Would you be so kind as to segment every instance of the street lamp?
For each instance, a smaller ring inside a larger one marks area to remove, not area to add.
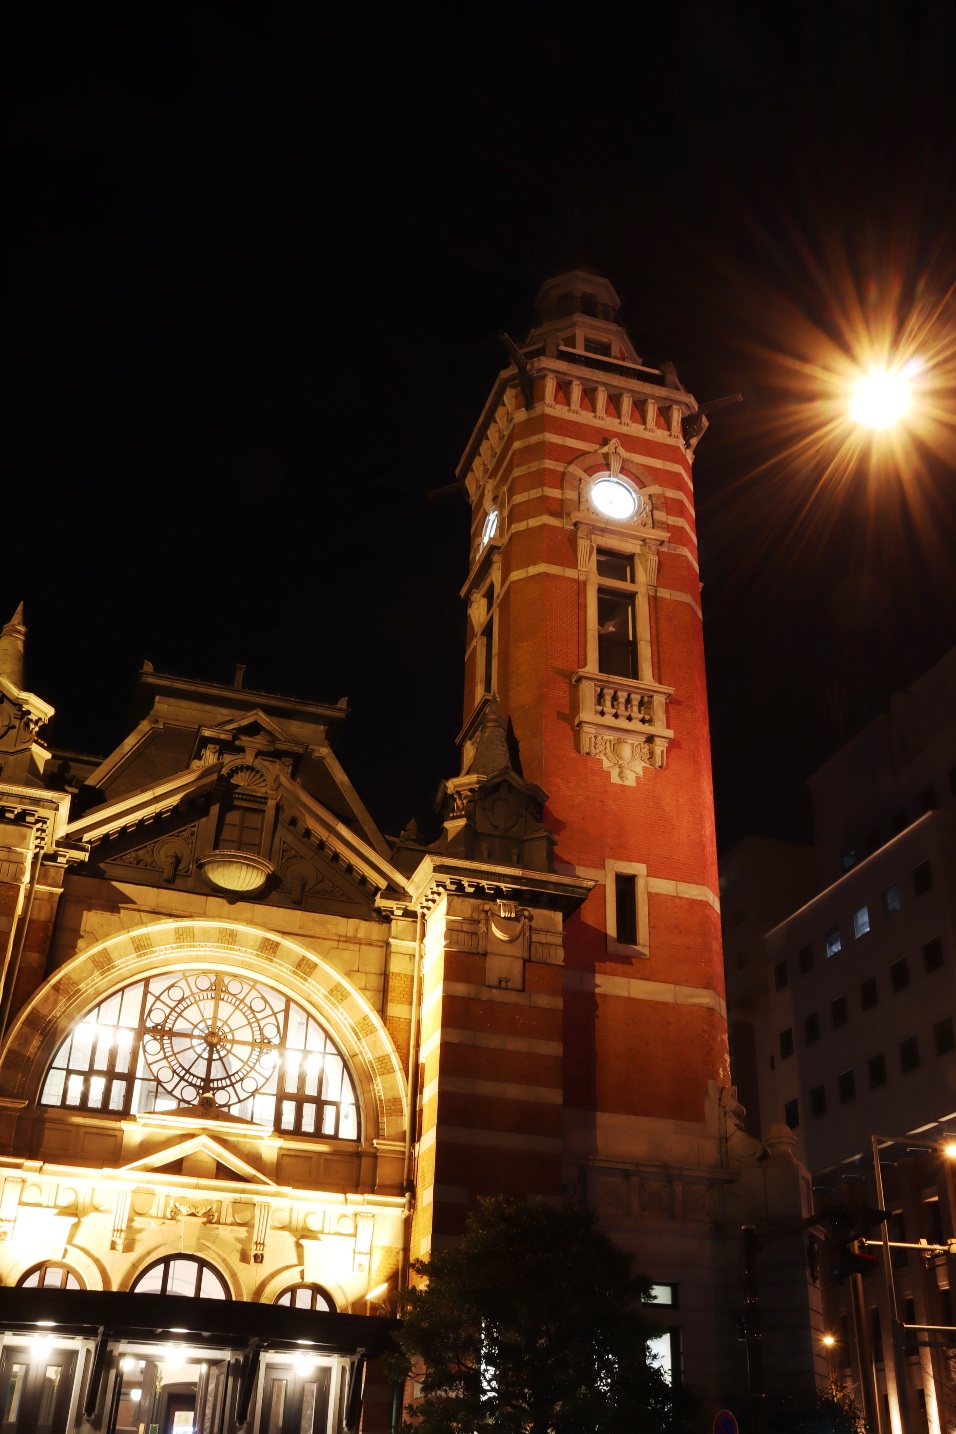
[[[883,367],[873,367],[859,378],[855,387],[850,407],[850,419],[864,426],[880,430],[892,427],[908,413],[912,403],[910,379],[917,367],[912,362],[901,368]]]

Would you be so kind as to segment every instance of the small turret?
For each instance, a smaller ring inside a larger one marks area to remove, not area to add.
[[[49,756],[47,749],[36,740],[39,729],[47,723],[54,713],[54,708],[35,695],[24,690],[24,650],[27,630],[23,622],[23,606],[21,602],[10,621],[0,630],[0,768],[4,781],[23,786],[43,786],[42,773]]]
[[[23,603],[21,602],[11,618],[0,631],[0,677],[4,677],[14,688],[22,689],[24,681],[24,650],[26,631],[23,621]]]

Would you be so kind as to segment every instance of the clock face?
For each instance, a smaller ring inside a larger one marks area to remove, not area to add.
[[[591,487],[591,499],[596,509],[606,517],[621,521],[625,521],[634,517],[643,505],[640,496],[631,485],[609,474],[603,474],[594,481]]]
[[[495,508],[488,513],[483,526],[481,537],[481,547],[483,548],[494,536],[497,530],[498,522],[498,510]]]

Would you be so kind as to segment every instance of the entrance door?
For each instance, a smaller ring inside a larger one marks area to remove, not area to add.
[[[331,1371],[329,1367],[317,1367],[307,1374],[299,1374],[291,1363],[285,1364],[270,1361],[265,1364],[260,1424],[257,1434],[325,1434],[328,1420],[328,1409]]]
[[[3,1406],[0,1421],[0,1434],[65,1434],[76,1363],[76,1349],[51,1350],[36,1359],[28,1347],[17,1349],[6,1346],[0,1356],[0,1400]]]

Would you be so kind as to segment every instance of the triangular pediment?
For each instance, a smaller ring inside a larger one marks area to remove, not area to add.
[[[275,1187],[275,1183],[222,1144],[204,1132],[195,1135],[153,1152],[120,1168],[119,1173],[132,1174],[145,1171],[162,1174],[163,1170],[177,1164],[190,1155],[197,1153],[205,1154],[234,1173],[239,1180],[267,1187]],[[181,1112],[171,1112],[174,1117]]]
[[[303,745],[293,741],[281,725],[258,708],[252,708],[247,712],[220,724],[202,729],[203,735],[215,735],[230,739],[264,737],[282,745],[292,745],[297,747]]]

